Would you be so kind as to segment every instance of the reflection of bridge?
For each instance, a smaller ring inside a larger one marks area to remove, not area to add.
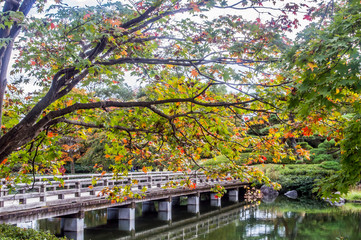
[[[27,192],[30,186],[24,185],[17,186],[15,194],[9,194],[8,189],[2,188],[0,194],[0,222],[15,223],[51,217],[63,217],[63,227],[64,231],[73,231],[75,232],[83,230],[83,216],[85,211],[89,211],[97,209],[108,208],[108,219],[116,219],[125,220],[124,230],[130,230],[134,229],[135,208],[135,203],[142,202],[144,211],[152,207],[152,201],[158,201],[158,213],[160,218],[164,220],[171,220],[171,214],[172,198],[183,196],[188,196],[188,211],[195,213],[199,213],[199,202],[200,194],[210,192],[212,187],[216,184],[220,184],[229,190],[229,198],[231,201],[238,202],[239,194],[238,188],[248,184],[236,180],[230,181],[221,181],[211,179],[207,179],[204,175],[191,174],[186,176],[181,173],[167,172],[150,172],[146,174],[142,173],[131,173],[122,179],[114,180],[111,175],[79,175],[61,176],[63,183],[53,178],[37,177],[31,192]],[[105,187],[122,186],[128,185],[136,180],[133,188],[133,192],[139,192],[145,185],[148,189],[144,198],[140,199],[127,199],[125,202],[113,203],[103,197],[98,197],[97,193]],[[161,187],[170,181],[178,181],[183,180],[187,177],[198,186],[194,189],[186,188],[164,189]],[[217,198],[214,193],[210,193],[210,202],[212,206],[221,206],[221,199]],[[94,178],[98,179],[96,184],[91,187],[91,183]]]
[[[239,219],[241,214],[249,209],[254,207],[254,205],[246,205],[243,203],[238,203],[209,212],[202,214],[198,214],[195,216],[180,221],[172,222],[167,225],[162,226],[148,230],[136,232],[131,236],[129,236],[118,238],[118,240],[137,240],[146,239],[150,240],[163,239],[171,240],[180,239],[188,239],[186,240],[195,239],[202,235],[211,233],[213,231],[229,224]]]

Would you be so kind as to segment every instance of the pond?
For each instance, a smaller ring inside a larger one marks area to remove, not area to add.
[[[299,199],[293,200],[282,197],[278,197],[274,203],[246,204],[242,203],[234,204],[222,200],[222,208],[215,208],[210,206],[208,201],[202,201],[200,213],[196,214],[188,213],[186,205],[173,206],[172,221],[163,221],[158,219],[156,211],[142,215],[141,205],[137,205],[136,213],[135,230],[131,231],[121,231],[121,221],[115,220],[107,220],[107,210],[92,211],[85,214],[85,231],[77,234],[65,233],[60,232],[60,219],[56,218],[35,221],[27,225],[36,229],[47,230],[60,236],[64,234],[75,239],[95,240],[128,239],[184,239],[211,240],[268,239],[292,239],[313,240],[332,239],[339,240],[343,239],[354,240],[361,240],[361,205],[348,203],[341,207],[331,207],[326,203],[308,199]]]

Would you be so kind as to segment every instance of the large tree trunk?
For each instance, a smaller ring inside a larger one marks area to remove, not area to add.
[[[17,22],[14,22],[11,27],[6,27],[0,30],[0,38],[4,39],[8,38],[9,40],[6,46],[2,47],[0,50],[0,126],[2,125],[3,107],[6,87],[7,85],[7,78],[9,63],[10,62],[13,48],[13,44],[21,29]],[[6,0],[2,11],[5,18],[7,12],[14,11],[19,11],[23,13],[25,18],[36,1],[37,0]],[[0,134],[1,137],[1,131]]]

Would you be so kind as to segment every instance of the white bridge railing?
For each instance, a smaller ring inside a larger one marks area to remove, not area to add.
[[[121,176],[114,178],[113,174],[92,174],[72,175],[56,176],[56,179],[52,176],[46,176],[36,177],[34,183],[28,184],[18,184],[11,190],[4,186],[0,190],[0,211],[17,210],[58,204],[60,203],[73,202],[79,200],[84,200],[97,197],[97,193],[106,187],[121,186],[130,185],[133,181],[133,187],[140,189],[146,187],[150,190],[155,187],[158,188],[163,186],[171,181],[178,181],[185,180],[188,176],[192,182],[200,183],[212,180],[206,179],[205,175],[192,173],[187,175],[181,172],[150,172],[146,173],[140,172],[132,172],[125,176]],[[92,185],[93,179],[97,179],[96,184]]]

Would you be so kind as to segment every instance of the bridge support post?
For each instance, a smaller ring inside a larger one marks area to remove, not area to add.
[[[40,202],[46,202],[46,186],[47,185],[43,184],[40,186],[40,190],[39,191],[41,195],[40,196]]]
[[[229,193],[229,201],[232,202],[238,202],[239,200],[239,190],[237,189],[233,190],[230,190]]]
[[[153,201],[144,201],[146,202],[142,202],[142,211],[143,213],[150,212],[155,212],[156,210],[155,211],[155,206]]]
[[[164,201],[159,201],[158,204],[158,216],[160,220],[167,221],[171,221],[172,217],[172,204],[171,197]]]
[[[188,196],[187,203],[187,211],[193,213],[199,213],[200,210],[199,209],[200,196],[197,194],[198,195]]]
[[[116,219],[119,220],[134,220],[135,218],[135,204],[131,204],[130,206],[126,207],[112,207],[107,209],[107,219],[110,220]]]
[[[217,207],[221,207],[221,198],[216,195],[216,193],[211,193],[210,198],[211,203],[210,201],[211,206]]]
[[[112,207],[107,209],[107,219],[110,220],[119,220],[118,222],[118,226],[119,230],[127,231],[131,231],[135,230],[135,203],[132,203],[132,204],[126,207]]]
[[[69,215],[61,216],[61,227],[62,231],[67,232],[82,232],[84,228],[84,212],[80,212],[77,214],[73,214]]]

